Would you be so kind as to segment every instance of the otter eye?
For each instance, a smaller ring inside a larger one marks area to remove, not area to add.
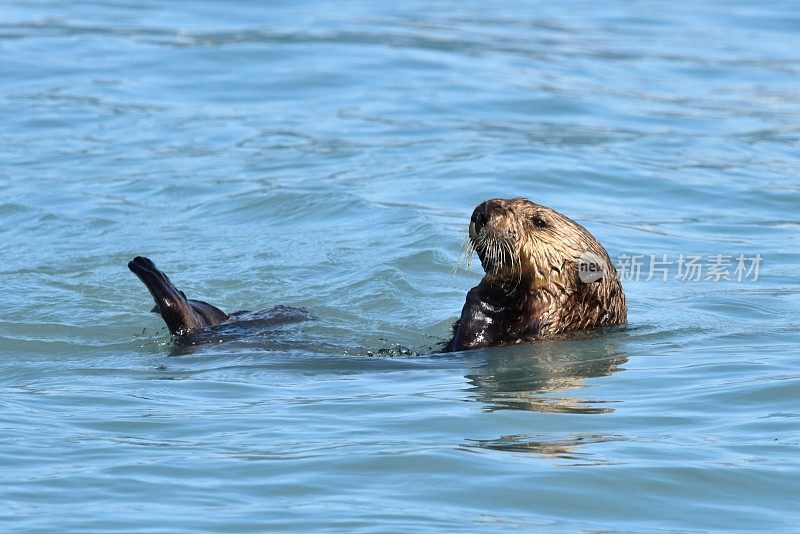
[[[534,226],[538,228],[544,228],[548,226],[547,222],[541,217],[537,215],[532,217],[531,220]]]

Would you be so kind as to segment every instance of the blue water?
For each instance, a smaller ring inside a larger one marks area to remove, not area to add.
[[[6,1],[0,7],[0,530],[11,532],[250,532],[270,530],[421,531],[642,531],[797,530],[800,487],[800,240],[800,20],[795,2],[409,2]],[[676,275],[624,279],[630,309],[628,327],[575,339],[433,356],[481,272],[458,256],[472,208],[484,198],[526,196],[575,218],[593,232],[613,256],[696,256],[762,257],[757,277],[681,280]],[[138,254],[151,256],[187,294],[232,311],[281,303],[307,307],[315,318],[189,347],[173,344],[144,287],[125,267]]]

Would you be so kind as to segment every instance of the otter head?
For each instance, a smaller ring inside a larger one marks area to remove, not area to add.
[[[469,228],[469,248],[477,252],[486,273],[480,284],[469,291],[459,321],[455,324],[453,336],[443,350],[450,351],[531,341],[589,328],[622,324],[626,321],[627,309],[624,293],[615,269],[606,251],[584,227],[554,210],[522,198],[488,200],[477,206],[472,215]]]
[[[477,252],[486,273],[486,281],[492,284],[504,286],[514,290],[543,290],[550,293],[569,292],[581,284],[592,284],[610,276],[616,277],[616,272],[605,250],[583,226],[552,209],[523,198],[487,200],[476,207],[472,215],[469,228],[470,246]]]
[[[472,215],[469,228],[469,248],[477,252],[486,273],[480,284],[469,291],[459,321],[455,324],[454,333],[444,350],[449,351],[523,342],[554,337],[561,334],[589,328],[622,324],[626,321],[627,309],[624,293],[615,269],[606,251],[584,227],[554,210],[522,198],[488,200],[477,206]]]

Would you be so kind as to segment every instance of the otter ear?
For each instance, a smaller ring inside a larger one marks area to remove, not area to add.
[[[586,251],[578,258],[576,263],[578,274],[578,278],[582,283],[587,284],[593,283],[602,280],[607,270],[607,265],[605,260],[592,252]]]

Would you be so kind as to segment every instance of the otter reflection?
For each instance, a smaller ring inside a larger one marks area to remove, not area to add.
[[[486,404],[485,410],[513,409],[554,413],[608,413],[613,411],[613,400],[592,399],[585,395],[585,379],[610,375],[622,369],[621,365],[627,361],[627,356],[621,352],[614,340],[614,336],[586,335],[586,339],[574,339],[558,341],[541,341],[535,344],[519,345],[486,351],[486,359],[481,367],[466,377],[474,387],[476,399]]]
[[[613,462],[592,457],[587,454],[576,451],[579,446],[584,445],[623,441],[628,439],[618,435],[578,433],[553,440],[549,435],[537,434],[522,434],[508,435],[492,440],[472,440],[465,447],[496,450],[510,452],[520,452],[533,453],[544,457],[574,460],[579,460],[591,465],[608,464]]]
[[[614,411],[614,399],[593,397],[587,379],[608,376],[622,369],[627,357],[618,346],[619,336],[615,334],[586,333],[577,338],[554,341],[543,341],[533,344],[512,346],[485,350],[483,363],[467,375],[474,399],[483,404],[484,411],[521,410],[544,413],[589,414],[608,414]],[[547,439],[547,434],[522,432],[504,435],[494,439],[469,440],[464,446],[499,450],[533,452],[548,456],[573,458],[573,449],[581,445],[609,441],[619,441],[621,437],[594,433],[586,434],[558,435],[557,439]]]

